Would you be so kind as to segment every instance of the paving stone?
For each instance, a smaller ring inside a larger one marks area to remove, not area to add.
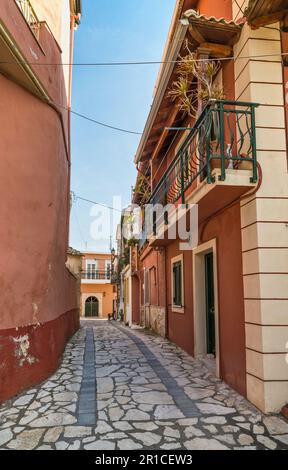
[[[113,431],[113,428],[108,424],[104,421],[98,421],[97,426],[95,430],[95,433],[104,434]]]
[[[254,441],[253,437],[247,434],[240,434],[237,439],[240,444],[244,446],[250,445],[254,443]]]
[[[49,415],[44,417],[41,417],[31,422],[29,425],[36,428],[39,427],[54,427],[60,425],[67,425],[76,423],[76,418],[71,415],[67,413],[66,414],[60,413],[53,413]]]
[[[184,433],[186,437],[186,438],[195,437],[195,436],[200,437],[205,435],[204,432],[197,428],[193,426],[188,426],[185,430],[184,428]]]
[[[263,420],[264,425],[266,426],[269,433],[273,435],[276,434],[287,434],[288,432],[288,423],[281,418],[277,417],[269,416],[270,417],[265,417]]]
[[[121,432],[112,432],[102,436],[101,435],[101,439],[109,440],[120,439],[127,438],[127,435],[125,433]]]
[[[154,412],[155,419],[174,419],[183,418],[184,416],[183,414],[176,406],[172,405],[159,405],[161,406],[157,406]]]
[[[273,440],[266,436],[261,435],[257,435],[257,441],[262,444],[268,449],[272,450],[276,449],[277,445]]]
[[[132,423],[135,428],[140,429],[144,431],[153,431],[159,428],[158,427],[154,422],[148,421],[150,422],[136,422]]]
[[[79,426],[66,426],[64,432],[64,437],[66,438],[85,437],[91,435],[92,431],[92,429],[91,427]]]
[[[288,448],[288,434],[286,435],[273,435],[273,438],[279,441],[287,446],[287,450]]]
[[[176,422],[181,426],[185,426],[194,425],[198,423],[198,418],[183,418],[185,419],[181,419]]]
[[[44,438],[44,442],[49,442],[54,443],[58,440],[60,436],[63,431],[63,427],[61,426],[56,426],[58,427],[50,428],[49,428],[45,434]]]
[[[172,427],[165,427],[164,430],[164,436],[171,437],[175,438],[180,439],[180,434],[179,430],[171,428]]]
[[[113,427],[117,429],[122,431],[126,431],[133,430],[133,428],[128,422],[124,421],[121,421],[117,422],[113,422]],[[151,424],[153,424],[152,422]]]
[[[146,446],[152,446],[156,445],[160,442],[161,438],[159,435],[151,432],[145,432],[141,433],[135,433],[131,434],[131,436],[140,441]]]
[[[232,434],[227,434],[221,435],[219,434],[216,436],[215,437],[222,442],[226,443],[231,446],[237,445]]]
[[[55,446],[57,451],[58,450],[66,450],[68,447],[69,445],[70,444],[64,441],[59,441],[60,442],[56,442]]]
[[[160,448],[164,450],[175,450],[181,448],[181,444],[176,442],[174,443],[166,443],[161,445]]]
[[[54,392],[53,397],[56,402],[66,402],[70,403],[74,401],[77,401],[77,394],[74,392],[62,392],[60,393],[55,393]]]
[[[227,407],[220,405],[209,404],[201,403],[196,403],[196,405],[202,413],[206,414],[217,415],[225,415],[233,413],[235,413],[235,408]]]
[[[20,420],[19,424],[24,426],[26,425],[37,418],[38,416],[38,412],[31,410],[33,411],[26,412],[22,419]]]
[[[14,439],[10,441],[7,445],[8,449],[23,450],[33,450],[38,444],[44,432],[44,429],[37,429],[33,430],[26,430],[21,433]]]
[[[133,399],[136,403],[151,404],[155,405],[156,404],[173,404],[173,401],[171,397],[168,393],[164,392],[154,391],[150,392],[146,391],[145,393],[133,393]]]
[[[215,439],[197,438],[194,439],[189,441],[184,442],[184,445],[186,449],[191,450],[225,450],[229,449],[229,448]]]
[[[265,430],[265,428],[261,425],[255,425],[257,424],[253,425],[253,434],[264,434]]]
[[[140,444],[135,442],[131,439],[130,439],[126,438],[128,439],[123,439],[118,442],[117,445],[120,450],[129,450],[127,451],[141,449],[144,447]]]
[[[217,416],[210,416],[212,417],[201,418],[201,422],[211,424],[217,424],[222,425],[227,423],[227,421],[225,417]]]
[[[116,443],[114,442],[102,440],[100,441],[95,441],[84,445],[84,449],[89,450],[114,450],[116,446]]]
[[[19,407],[17,406],[23,406],[28,405],[33,399],[34,397],[35,396],[30,394],[19,397],[15,402],[14,400],[13,406]]]
[[[81,443],[80,440],[76,440],[70,445],[69,445],[68,449],[69,451],[72,450],[79,450],[80,448]]]
[[[203,425],[203,428],[209,432],[209,433],[213,434],[218,433],[218,431],[216,427],[215,426],[211,424],[212,425]]]
[[[113,408],[110,408],[108,414],[109,412],[109,416],[111,420],[112,421],[118,421],[123,417],[124,413],[124,412],[121,408],[117,407]]]
[[[128,410],[124,417],[121,419],[128,421],[145,421],[150,420],[150,415],[147,413],[140,410]]]
[[[13,434],[10,429],[6,429],[4,430],[0,430],[0,447],[7,443],[8,442],[13,438]]]
[[[210,397],[214,395],[214,391],[213,390],[205,389],[200,389],[189,387],[185,387],[185,391],[192,400],[200,400],[204,398]]]

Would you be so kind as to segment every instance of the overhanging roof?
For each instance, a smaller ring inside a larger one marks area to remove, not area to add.
[[[175,62],[183,50],[184,39],[188,38],[191,45],[191,50],[197,51],[198,48],[206,48],[210,53],[210,57],[214,58],[221,57],[230,57],[232,54],[232,47],[238,40],[240,36],[243,24],[239,24],[232,21],[228,21],[223,18],[207,17],[203,15],[199,15],[195,10],[190,9],[185,12],[180,20],[177,21],[177,27],[167,52],[166,61],[163,65],[155,96],[135,158],[135,163],[144,162],[150,159],[154,149],[159,141],[159,134],[166,126],[170,127],[171,123],[167,126],[166,119],[171,118],[173,107],[175,107],[168,96],[167,91],[175,73],[176,66]],[[178,115],[175,114],[175,121]]]
[[[256,28],[284,20],[288,13],[288,0],[250,0],[247,8],[245,11],[245,15],[247,19],[249,24],[252,28]]]

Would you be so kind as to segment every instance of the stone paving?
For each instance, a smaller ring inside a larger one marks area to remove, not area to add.
[[[216,377],[205,361],[195,360],[169,341],[142,330],[131,330],[114,322],[92,321],[82,322],[82,327],[66,347],[61,366],[53,376],[39,386],[25,392],[0,406],[0,449],[110,450],[155,449],[173,450],[180,449],[190,450],[203,449],[288,449],[288,423],[280,416],[264,416],[243,398]]]

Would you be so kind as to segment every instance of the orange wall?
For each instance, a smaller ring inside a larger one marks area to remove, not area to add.
[[[14,82],[0,74],[0,114],[2,118],[0,129],[0,184],[1,190],[0,221],[0,237],[2,249],[0,261],[1,310],[0,315],[0,399],[9,397],[14,393],[43,379],[55,369],[66,342],[79,326],[77,306],[77,281],[65,266],[68,242],[69,212],[69,180],[70,174],[68,136],[68,115],[66,111],[59,112],[18,85],[15,66]],[[38,79],[53,101],[66,106],[67,102],[63,67],[50,65],[61,63],[61,52],[50,31],[43,24],[40,33],[41,49],[14,1],[1,0],[1,20],[28,63],[38,61],[49,64],[42,67],[31,66]],[[36,362],[20,364],[20,360],[15,352],[16,344],[13,339],[18,338],[22,332],[28,335],[30,351]],[[70,22],[66,26],[69,33]],[[46,333],[47,341],[42,339]],[[9,377],[9,382],[5,381],[5,377]],[[60,324],[63,331],[58,331]]]
[[[105,270],[105,261],[108,261],[111,265],[111,254],[105,254],[99,253],[92,252],[88,253],[84,253],[84,255],[82,259],[82,268],[85,272],[86,268],[86,260],[97,260],[98,262],[98,270]]]
[[[207,16],[214,16],[217,18],[222,18],[222,17],[228,20],[232,20],[232,0],[199,0],[197,7],[197,10],[199,10],[200,14],[203,14]],[[241,4],[242,3],[244,1],[240,0]]]
[[[245,342],[244,309],[242,274],[241,236],[239,204],[227,210],[210,221],[204,231],[204,235],[200,244],[215,238],[217,239],[218,275],[218,297],[219,301],[220,369],[221,377],[234,388],[244,395],[246,394],[245,362]],[[178,247],[180,241],[176,240],[167,247],[167,294],[168,316],[168,337],[190,354],[194,354],[193,293],[192,252],[188,251],[180,252]],[[171,311],[171,259],[182,252],[184,257],[184,297],[185,313],[175,313]]]
[[[115,298],[115,294],[113,292],[113,285],[111,284],[88,284],[82,283],[81,286],[81,294],[91,293],[91,295],[99,293],[103,293],[103,307],[102,316],[107,316],[113,312],[113,299]],[[84,312],[82,312],[83,316]]]

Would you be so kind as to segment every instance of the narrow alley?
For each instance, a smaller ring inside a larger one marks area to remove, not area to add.
[[[39,386],[25,392],[0,406],[0,449],[114,450],[151,449],[183,449],[187,450],[206,449],[288,449],[288,423],[278,416],[265,416],[229,387],[214,376],[211,367],[200,360],[195,360],[171,342],[141,329],[132,330],[115,322],[96,320],[83,320],[81,328],[67,345],[61,365],[55,374]]]

